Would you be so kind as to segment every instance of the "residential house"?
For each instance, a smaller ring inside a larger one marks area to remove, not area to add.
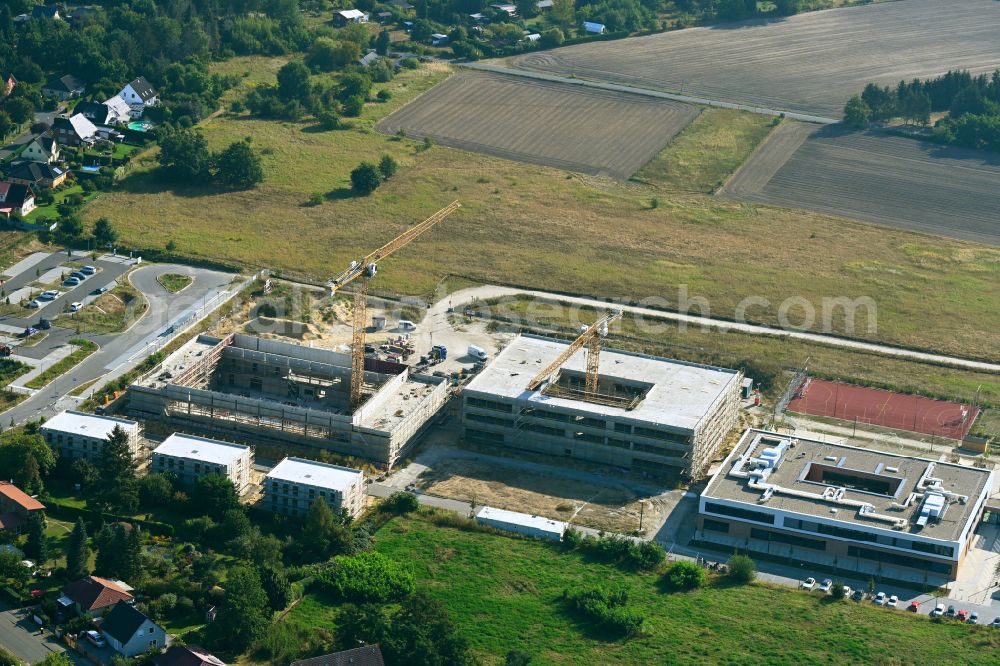
[[[31,16],[35,19],[56,20],[63,20],[56,5],[38,5],[33,8]]]
[[[153,661],[156,666],[226,666],[226,664],[203,648],[196,645],[174,645],[163,654],[155,657]]]
[[[16,79],[12,73],[8,73],[4,75],[1,83],[3,90],[3,95],[9,95],[13,90],[18,83]]]
[[[18,534],[22,526],[26,524],[28,517],[33,513],[46,510],[44,505],[28,495],[11,483],[0,480],[0,531],[10,530]],[[0,190],[2,190],[4,183],[0,183]]]
[[[113,117],[113,112],[106,104],[93,101],[80,101],[74,109],[74,113],[82,115],[96,125],[106,125],[114,122]]]
[[[539,10],[550,9],[554,6],[554,0],[539,0],[536,2],[536,6]]]
[[[49,80],[42,88],[42,93],[45,98],[63,101],[81,96],[85,91],[86,87],[85,83],[76,77],[71,75],[65,75]]]
[[[54,119],[51,130],[59,143],[63,145],[79,146],[84,145],[92,145],[96,140],[98,131],[96,126],[82,114],[75,114],[71,117],[59,116]]]
[[[292,662],[291,666],[384,666],[385,663],[378,644],[362,646],[344,651]]]
[[[346,25],[350,23],[367,23],[369,19],[369,15],[364,12],[357,9],[336,10],[333,15],[335,22],[339,25]]]
[[[26,13],[22,13],[14,17],[13,21],[17,24],[24,23],[32,19],[30,15]]]
[[[430,43],[435,46],[439,46],[445,44],[449,41],[448,35],[439,33],[433,33],[430,38]]]
[[[584,31],[590,34],[604,34],[606,29],[605,25],[600,23],[592,22],[584,22],[583,25]]]
[[[12,183],[31,186],[33,190],[56,188],[62,185],[66,179],[68,172],[58,167],[45,162],[27,161],[20,161],[8,169],[7,180]]]
[[[58,606],[65,610],[71,610],[80,615],[95,617],[120,602],[132,603],[134,599],[130,588],[123,583],[95,576],[89,576],[68,584],[62,588],[61,595],[57,601]]]
[[[153,649],[158,650],[166,645],[166,633],[162,627],[126,602],[118,602],[100,624],[100,631],[111,648],[126,658],[136,657]]]
[[[22,218],[35,209],[35,195],[31,186],[6,182],[0,182],[0,215],[8,220],[13,216]]]
[[[393,19],[393,14],[389,11],[378,12],[377,16],[379,23],[390,23]]]
[[[34,138],[26,147],[22,152],[21,157],[32,161],[44,162],[51,164],[57,163],[60,159],[60,151],[59,144],[51,134],[47,132]]]
[[[146,109],[157,105],[158,101],[157,91],[153,87],[145,78],[140,76],[134,79],[124,86],[122,90],[117,95],[122,99],[130,106],[132,118],[140,118]]]
[[[516,6],[512,4],[502,3],[494,3],[489,6],[498,11],[506,13],[510,17],[514,17],[517,15],[517,11]]]
[[[378,61],[380,57],[378,53],[374,51],[372,51],[359,58],[358,62],[360,66],[367,66],[373,64]]]
[[[121,97],[117,96],[113,96],[102,103],[109,109],[109,119],[107,124],[127,124],[131,118],[131,114],[132,110],[128,103]]]

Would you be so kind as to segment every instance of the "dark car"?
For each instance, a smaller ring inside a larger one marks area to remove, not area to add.
[[[87,279],[87,275],[79,271],[76,271],[72,273],[71,272],[70,277],[74,277],[82,281]]]
[[[42,330],[47,330],[51,328],[51,324],[50,320],[44,318],[39,320],[37,327]]]

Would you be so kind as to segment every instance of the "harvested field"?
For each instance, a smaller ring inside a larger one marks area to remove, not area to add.
[[[833,127],[818,129],[789,122],[765,142],[723,190],[723,194],[735,198],[836,215],[907,229],[1000,246],[1000,229],[996,224],[1000,201],[1000,156],[991,153],[936,145],[905,138],[866,133],[850,133]]]
[[[895,2],[796,15],[779,21],[756,21],[690,29],[610,42],[595,42],[518,56],[510,61],[517,67],[769,108],[839,118],[845,101],[870,81],[892,85],[902,79],[938,75],[949,69],[992,70],[1000,65],[1000,4],[993,0],[902,0]]]
[[[676,134],[698,115],[698,109],[688,105],[634,95],[627,95],[483,72],[465,72],[451,78],[377,124],[376,129],[389,135],[402,130],[409,136],[430,137],[447,146],[579,172],[626,178],[650,160]]]

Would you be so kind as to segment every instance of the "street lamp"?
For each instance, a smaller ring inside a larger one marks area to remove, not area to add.
[[[643,530],[643,523],[644,507],[646,503],[646,499],[639,499],[640,509],[639,533],[642,534]]]

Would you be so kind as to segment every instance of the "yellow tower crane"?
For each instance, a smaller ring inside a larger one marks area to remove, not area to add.
[[[354,298],[351,381],[350,388],[350,404],[352,409],[360,405],[362,397],[362,387],[364,379],[364,341],[367,324],[367,292],[368,282],[377,272],[378,262],[403,247],[441,221],[462,205],[455,201],[428,218],[368,255],[360,261],[352,261],[348,268],[328,282],[332,295],[348,284],[357,281]]]
[[[575,340],[555,359],[535,376],[527,386],[528,391],[537,390],[553,373],[578,351],[586,345],[588,349],[586,363],[586,374],[585,389],[587,393],[596,394],[598,389],[599,371],[599,359],[602,339],[607,335],[609,325],[623,315],[620,309],[607,314],[589,327]]]

